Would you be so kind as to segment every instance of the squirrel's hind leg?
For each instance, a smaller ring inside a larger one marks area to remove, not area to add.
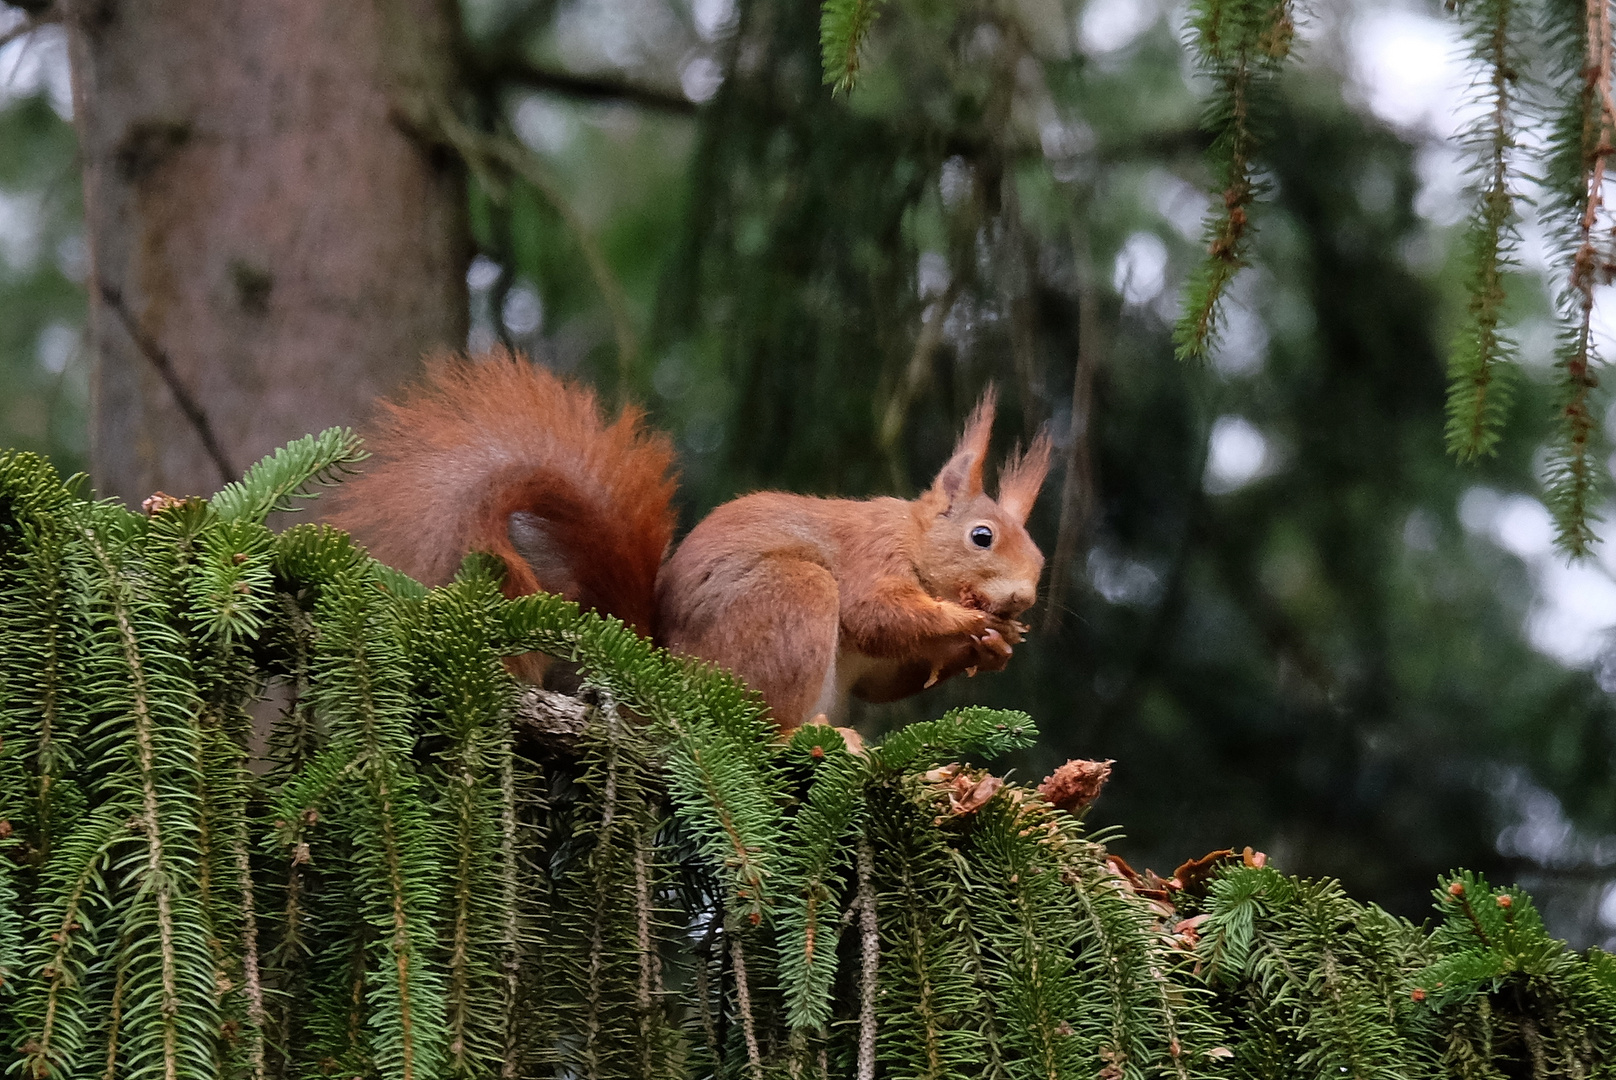
[[[671,627],[668,644],[675,650],[727,666],[764,697],[781,729],[789,730],[802,725],[814,715],[835,710],[835,665],[839,625],[839,594],[836,581],[827,568],[797,557],[763,557],[727,585],[727,601],[709,609],[702,625]]]

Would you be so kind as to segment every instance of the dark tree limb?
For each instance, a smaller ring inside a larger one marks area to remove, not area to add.
[[[474,64],[474,78],[491,83],[504,83],[592,102],[627,104],[650,110],[678,115],[694,115],[700,106],[681,95],[657,88],[614,78],[561,71],[539,67],[519,57],[503,56]]]
[[[550,754],[570,754],[586,727],[593,706],[583,699],[529,685],[520,691],[514,717],[514,725],[518,739]]]

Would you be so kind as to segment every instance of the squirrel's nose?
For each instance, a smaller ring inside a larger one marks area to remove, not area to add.
[[[1018,589],[1010,594],[1006,599],[1002,613],[1007,617],[1013,618],[1032,606],[1035,601],[1035,591],[1031,589]]]

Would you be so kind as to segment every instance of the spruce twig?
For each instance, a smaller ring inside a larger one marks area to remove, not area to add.
[[[1471,45],[1472,58],[1482,69],[1488,111],[1466,138],[1478,150],[1478,201],[1465,238],[1469,318],[1461,328],[1450,352],[1446,439],[1448,451],[1463,462],[1490,455],[1496,450],[1508,404],[1503,364],[1514,361],[1516,346],[1501,330],[1505,275],[1515,264],[1518,239],[1511,157],[1516,150],[1514,115],[1519,64],[1514,43],[1515,0],[1474,0],[1459,7]]]
[[[240,480],[230,482],[208,501],[223,521],[244,521],[260,523],[272,513],[296,510],[294,499],[315,497],[308,485],[329,486],[367,456],[353,432],[344,428],[330,428],[317,435],[306,436],[289,444],[252,466]]]
[[[1290,0],[1195,0],[1190,9],[1196,61],[1215,84],[1202,126],[1215,136],[1209,152],[1221,206],[1207,224],[1207,255],[1185,286],[1184,310],[1173,332],[1177,355],[1182,360],[1205,360],[1221,329],[1221,307],[1227,287],[1245,263],[1250,241],[1252,204],[1261,191],[1256,170],[1260,114],[1268,85],[1290,54],[1295,33]]]
[[[1593,345],[1592,324],[1595,288],[1611,280],[1616,258],[1604,196],[1608,160],[1616,150],[1616,104],[1612,100],[1613,37],[1609,5],[1596,0],[1549,3],[1549,39],[1566,58],[1564,74],[1555,82],[1562,108],[1550,146],[1548,169],[1551,220],[1557,220],[1569,269],[1559,303],[1565,328],[1555,361],[1559,372],[1558,415],[1545,476],[1545,500],[1556,522],[1556,546],[1573,558],[1587,556],[1593,542],[1594,505],[1602,480],[1595,454],[1599,425],[1590,404],[1599,359]]]

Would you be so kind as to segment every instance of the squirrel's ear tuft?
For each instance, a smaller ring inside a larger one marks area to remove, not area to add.
[[[1000,476],[998,502],[1001,508],[1007,515],[1024,524],[1035,501],[1049,469],[1052,444],[1047,429],[1041,429],[1026,452],[1005,465]]]
[[[983,471],[996,405],[996,390],[991,384],[985,391],[969,418],[951,457],[936,476],[931,491],[949,505],[963,498],[970,498],[983,492]]]

